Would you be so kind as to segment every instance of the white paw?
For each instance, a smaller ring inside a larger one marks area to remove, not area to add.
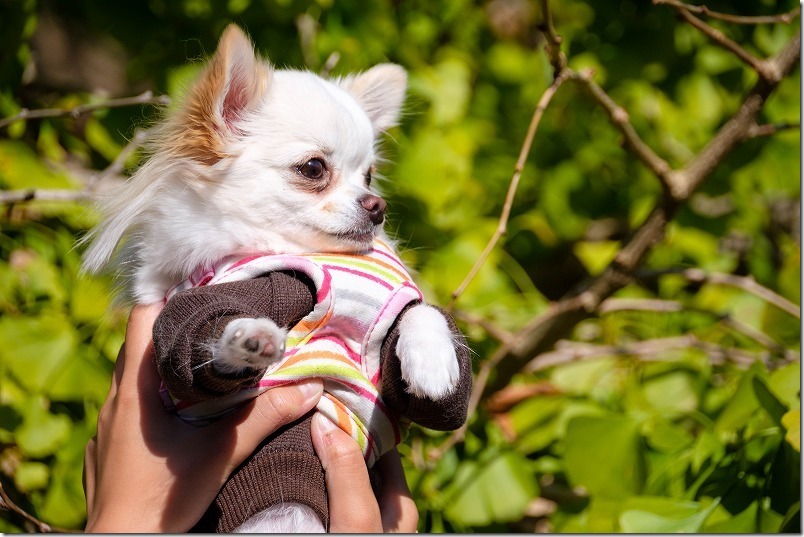
[[[421,303],[406,311],[400,322],[400,335],[396,350],[401,362],[401,374],[408,386],[408,392],[418,397],[426,397],[436,401],[448,395],[456,388],[460,372],[451,331],[443,315],[437,310]]]
[[[247,368],[256,369],[266,369],[280,360],[284,356],[287,331],[279,327],[269,319],[257,319],[245,318],[231,321],[224,330],[220,338],[213,346],[213,365],[217,371],[228,373],[235,373]]]

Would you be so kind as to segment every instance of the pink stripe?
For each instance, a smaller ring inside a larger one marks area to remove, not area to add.
[[[407,269],[404,265],[399,258],[395,257],[384,251],[375,249],[374,250],[375,253],[386,258],[397,266],[407,275]]]
[[[314,336],[310,339],[306,345],[311,343],[315,341],[325,340],[334,343],[340,347],[344,350],[351,360],[357,364],[360,364],[362,360],[360,355],[356,353],[347,346],[346,343],[336,336],[328,335],[323,335],[319,336]],[[294,352],[298,349],[294,349]]]
[[[393,290],[393,286],[385,281],[381,279],[364,272],[344,267],[333,265],[327,265],[327,268],[331,270],[338,270],[344,272],[350,273],[364,278],[372,281],[376,283],[381,285],[389,290]]]

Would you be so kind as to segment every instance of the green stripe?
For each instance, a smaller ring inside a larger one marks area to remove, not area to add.
[[[358,269],[373,275],[386,281],[397,284],[408,280],[396,273],[379,265],[378,263],[361,259],[342,257],[330,257],[322,256],[313,258],[322,264],[340,266],[348,268]]]

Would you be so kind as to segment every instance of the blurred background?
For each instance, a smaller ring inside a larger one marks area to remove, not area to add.
[[[81,277],[78,240],[97,220],[85,199],[122,181],[142,156],[130,142],[159,116],[166,95],[175,102],[228,23],[236,22],[251,35],[260,53],[277,65],[340,75],[390,60],[410,71],[410,90],[403,121],[386,139],[383,189],[390,208],[389,225],[428,300],[446,306],[495,231],[519,152],[536,103],[554,77],[544,46],[542,6],[534,0],[369,0],[177,0],[119,1],[0,0],[0,118],[21,118],[0,124],[0,403],[0,482],[6,499],[40,521],[64,529],[83,529],[86,506],[81,483],[84,445],[93,434],[123,337],[127,309],[112,305],[111,279]],[[420,532],[800,532],[800,75],[797,69],[782,82],[763,108],[761,122],[775,126],[771,135],[753,136],[725,158],[671,221],[630,282],[594,312],[568,325],[559,341],[480,398],[463,435],[453,435],[414,428],[400,450],[420,515]],[[507,232],[453,307],[470,343],[476,370],[551,305],[599,275],[662,195],[662,184],[622,145],[622,135],[579,83],[562,84],[543,116],[512,207]],[[563,0],[551,3],[553,22],[572,69],[594,69],[594,78],[625,111],[641,138],[676,169],[698,153],[737,109],[758,74],[681,19],[673,8],[639,0]],[[740,24],[707,20],[750,53],[763,59],[780,51],[801,25],[795,16],[790,23]],[[712,1],[709,9],[740,15],[774,15],[794,10],[796,2],[759,0],[752,2]],[[44,527],[0,505],[0,532],[37,531]],[[23,119],[27,110],[43,110],[51,117]],[[125,96],[144,104],[120,103]]]

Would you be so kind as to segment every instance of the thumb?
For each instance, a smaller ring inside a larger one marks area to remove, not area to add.
[[[298,419],[315,407],[323,392],[323,385],[321,379],[309,379],[296,384],[288,385],[269,389],[257,397],[242,410],[242,418],[235,427],[236,439],[236,450],[235,455],[236,459],[245,458],[268,436],[281,427]]]

